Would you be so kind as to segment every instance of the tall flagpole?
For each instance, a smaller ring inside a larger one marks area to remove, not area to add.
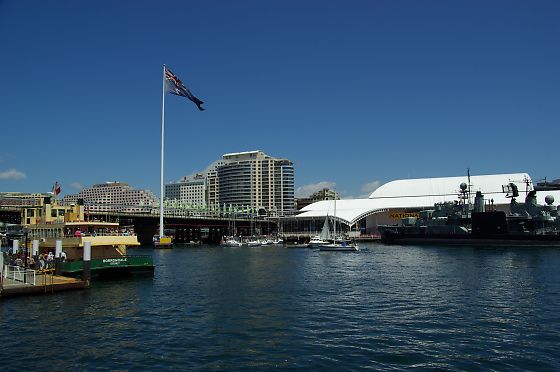
[[[160,227],[159,229],[159,233],[160,239],[164,234],[164,223],[163,225],[164,208],[163,204],[164,198],[164,140],[164,127],[165,105],[165,65],[163,65],[163,71],[162,94],[162,114],[161,137],[161,153],[160,176],[160,219],[159,223]]]

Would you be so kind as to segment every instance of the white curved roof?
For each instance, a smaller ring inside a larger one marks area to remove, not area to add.
[[[457,196],[460,191],[460,184],[464,182],[468,185],[468,176],[460,176],[456,177],[427,178],[419,179],[408,179],[392,181],[381,186],[372,193],[369,198],[377,198],[396,197],[411,196],[450,195]],[[516,184],[520,191],[524,191],[527,182],[532,189],[531,177],[526,173],[483,175],[470,177],[472,192],[480,191],[485,194],[496,193],[502,193],[502,186],[512,182]]]
[[[368,215],[388,209],[397,208],[431,208],[435,203],[458,200],[461,182],[468,183],[468,176],[451,177],[398,180],[386,183],[374,191],[368,199],[352,199],[336,201],[336,217],[343,222],[350,225]],[[510,200],[502,190],[502,186],[513,182],[518,187],[520,198],[524,197],[526,191],[533,190],[530,176],[526,173],[470,176],[471,193],[474,197],[475,191],[481,191],[486,200],[494,199],[494,204],[509,204]],[[297,215],[298,218],[323,218],[328,215],[333,216],[335,204],[334,200],[327,200],[314,203],[303,208],[301,214]],[[547,192],[560,201],[560,193]],[[544,203],[544,193],[540,193],[538,201]]]

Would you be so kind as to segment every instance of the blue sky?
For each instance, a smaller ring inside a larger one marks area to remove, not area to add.
[[[181,97],[166,95],[166,183],[204,168],[225,153],[260,149],[273,156],[291,159],[295,164],[298,193],[307,193],[322,185],[334,186],[345,197],[363,196],[375,186],[395,179],[463,175],[469,167],[472,174],[528,172],[534,180],[559,178],[557,148],[560,131],[560,2],[556,1],[243,1],[0,1],[0,191],[47,192],[58,179],[65,193],[74,193],[84,186],[117,179],[159,193],[162,64],[167,64],[205,104],[206,111],[200,113],[194,104]]]

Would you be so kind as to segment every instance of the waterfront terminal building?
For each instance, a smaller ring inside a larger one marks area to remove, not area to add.
[[[352,199],[336,201],[336,219],[348,230],[365,234],[377,234],[377,225],[395,224],[400,222],[401,218],[409,216],[415,216],[419,211],[433,208],[435,203],[450,202],[458,202],[461,195],[460,183],[468,184],[473,201],[476,192],[481,190],[487,204],[492,208],[509,212],[509,206],[511,199],[506,186],[512,183],[516,185],[519,191],[518,201],[524,201],[526,194],[534,189],[533,182],[527,173],[488,175],[470,176],[470,184],[468,176],[396,180],[387,183],[378,188],[367,199]],[[331,199],[311,204],[303,208],[295,219],[299,230],[319,231],[326,216],[333,216],[335,204]],[[537,189],[537,202],[544,205],[546,196],[551,194],[558,203],[560,200],[560,190],[551,190],[541,191]],[[290,230],[290,221],[286,221]]]

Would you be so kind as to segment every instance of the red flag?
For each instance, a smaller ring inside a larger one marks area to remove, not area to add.
[[[52,192],[55,197],[59,194],[61,193],[61,188],[58,182],[58,181],[56,182],[55,183],[53,187]]]

